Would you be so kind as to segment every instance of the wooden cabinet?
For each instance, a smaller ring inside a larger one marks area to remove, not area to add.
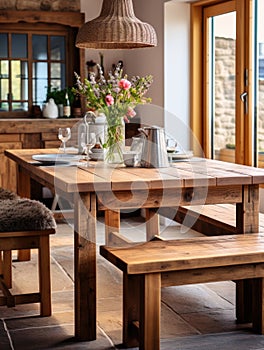
[[[41,136],[42,147],[45,148],[59,148],[61,145],[61,141],[58,140],[58,136],[57,133],[48,132],[44,132],[41,134],[42,138]]]
[[[5,157],[4,152],[7,149],[22,149],[31,148],[35,149],[40,148],[55,148],[61,146],[57,136],[59,127],[68,127],[72,128],[80,119],[4,119],[0,121],[0,160],[1,164],[0,169],[0,186],[16,192],[17,190],[16,166],[13,161]]]

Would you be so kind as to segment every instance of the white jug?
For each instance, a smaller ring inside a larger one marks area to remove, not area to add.
[[[48,102],[44,105],[43,110],[43,117],[47,118],[54,119],[58,118],[58,108],[56,104],[55,103],[53,98],[50,98]]]

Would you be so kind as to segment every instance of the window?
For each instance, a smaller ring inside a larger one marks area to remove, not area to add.
[[[205,39],[207,44],[206,56],[205,56],[207,68],[207,74],[205,78],[208,82],[206,86],[205,93],[206,104],[208,119],[208,138],[210,145],[209,153],[212,158],[218,158],[224,147],[235,147],[236,131],[236,109],[235,107],[236,93],[236,15],[234,2],[231,1],[222,6],[222,4],[208,7],[204,11],[204,24],[207,34]]]
[[[243,164],[254,165],[254,130],[255,126],[253,101],[254,85],[253,48],[254,44],[253,31],[253,5],[258,1],[244,0],[213,1],[197,2],[191,5],[192,13],[192,58],[192,108],[192,127],[202,146],[206,156],[210,158],[222,159],[222,154],[228,155],[229,161]],[[261,60],[259,60],[259,72],[261,72]]]
[[[264,168],[264,106],[263,102],[264,98],[264,36],[263,23],[264,17],[263,13],[264,9],[264,0],[255,0],[254,5],[254,24],[255,22],[254,31],[254,61],[255,65],[254,74],[254,96],[253,109],[255,125],[254,132],[254,165],[258,165],[260,167]]]
[[[54,88],[61,90],[73,85],[74,77],[74,70],[80,72],[80,58],[79,51],[74,45],[76,35],[78,28],[73,28],[63,25],[49,25],[37,23],[33,25],[25,23],[11,25],[7,24],[0,24],[0,118],[11,117],[23,117],[30,116],[33,104],[41,107],[46,98],[48,88]]]

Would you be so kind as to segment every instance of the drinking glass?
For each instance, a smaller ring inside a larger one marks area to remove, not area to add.
[[[86,145],[87,155],[87,166],[88,168],[90,164],[89,163],[89,153],[91,149],[95,146],[96,142],[96,134],[92,132],[93,133],[89,133],[88,136]]]
[[[170,138],[166,140],[167,152],[170,153],[174,153],[176,150],[177,145],[177,141],[171,138]]]
[[[59,128],[58,137],[60,141],[61,139],[63,146],[63,152],[66,153],[66,143],[71,137],[71,130],[68,126],[67,128]]]

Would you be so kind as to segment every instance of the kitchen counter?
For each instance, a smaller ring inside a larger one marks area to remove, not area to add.
[[[58,128],[67,126],[71,127],[77,123],[81,119],[73,118],[67,118],[47,119],[43,118],[39,119],[32,118],[20,119],[15,119],[0,119],[0,134],[26,133],[57,132]]]
[[[60,147],[61,143],[58,139],[58,129],[61,127],[69,127],[71,128],[81,120],[77,118],[39,119],[32,118],[22,119],[0,119],[0,160],[1,164],[0,173],[0,186],[16,192],[17,190],[16,165],[4,155],[4,151],[8,149],[22,149],[55,148]]]

